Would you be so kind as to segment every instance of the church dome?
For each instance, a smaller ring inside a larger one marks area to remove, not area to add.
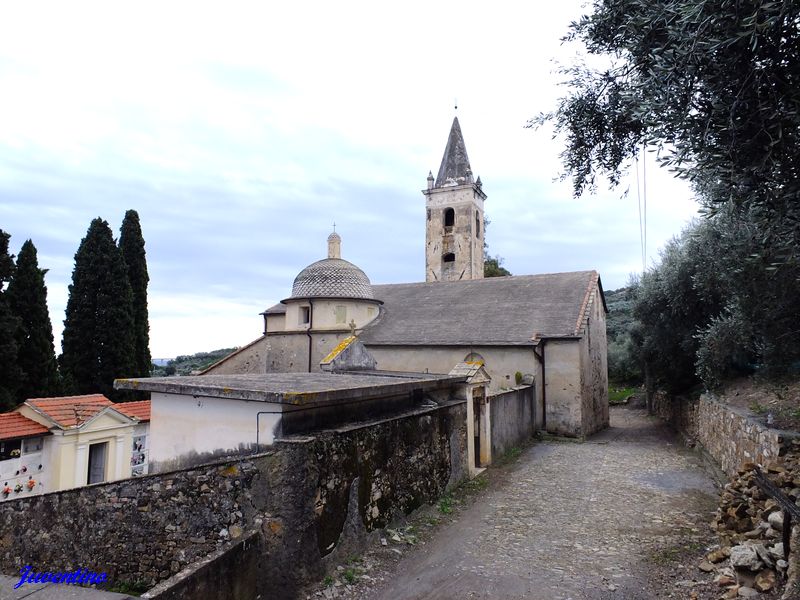
[[[326,258],[313,263],[301,271],[295,279],[293,284],[291,298],[312,298],[316,297],[374,299],[371,284],[366,274],[357,266],[345,260],[338,258]]]
[[[312,298],[316,297],[335,298],[374,299],[371,285],[367,276],[359,267],[341,258],[341,237],[334,231],[328,238],[328,258],[316,262],[303,269],[294,280],[291,298]]]

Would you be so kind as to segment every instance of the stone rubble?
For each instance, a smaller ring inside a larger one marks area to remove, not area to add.
[[[784,558],[784,546],[782,542],[783,514],[779,504],[756,485],[755,472],[757,465],[748,462],[741,465],[736,475],[725,487],[721,495],[720,504],[711,526],[719,537],[719,547],[707,553],[697,567],[700,571],[713,574],[715,583],[723,590],[720,599],[741,598],[779,597],[788,577],[789,565]],[[765,465],[761,471],[793,501],[800,507],[800,440],[792,440],[785,455]],[[793,548],[790,560],[797,561],[795,555],[800,548]]]
[[[361,556],[349,558],[347,565],[339,565],[332,569],[330,575],[323,583],[323,588],[305,595],[306,600],[314,598],[323,598],[327,600],[358,597],[363,590],[358,586],[367,587],[380,582],[385,578],[380,572],[380,559],[368,552]],[[398,555],[402,555],[402,550],[393,546],[413,546],[421,543],[418,536],[414,525],[406,525],[395,528],[387,528],[381,531],[380,540],[381,547],[388,547],[387,550]]]

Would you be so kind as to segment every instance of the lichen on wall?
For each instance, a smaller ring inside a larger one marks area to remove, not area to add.
[[[435,500],[453,483],[451,475],[454,468],[465,474],[466,450],[465,445],[452,452],[453,431],[457,440],[466,439],[466,416],[464,403],[444,409],[430,410],[404,418],[388,420],[371,426],[346,428],[318,434],[312,440],[304,441],[318,477],[314,499],[319,553],[324,556],[334,549],[344,526],[352,486],[357,484],[358,512],[366,532],[384,527],[397,518]]]
[[[255,512],[250,492],[254,477],[272,457],[262,456],[168,473],[73,489],[4,503],[0,511],[0,554],[6,575],[26,564],[36,565],[40,569],[69,571],[82,567],[106,572],[111,583],[140,582],[151,585],[168,577],[242,533]]]

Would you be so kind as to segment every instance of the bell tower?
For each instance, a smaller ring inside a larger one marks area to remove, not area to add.
[[[484,260],[483,248],[484,232],[484,203],[486,196],[482,190],[480,176],[474,181],[458,119],[456,116],[453,121],[442,161],[436,179],[430,171],[426,188],[423,192],[426,198],[426,281],[451,281],[483,278]]]

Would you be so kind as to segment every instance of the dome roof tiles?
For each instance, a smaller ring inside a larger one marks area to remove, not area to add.
[[[301,271],[295,279],[293,284],[291,298],[312,298],[316,297],[335,298],[353,298],[373,300],[374,298],[370,281],[364,272],[354,264],[339,258],[327,258],[313,263]]]

